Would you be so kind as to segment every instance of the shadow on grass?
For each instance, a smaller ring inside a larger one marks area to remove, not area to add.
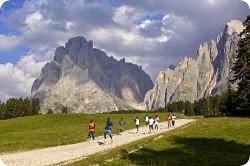
[[[157,151],[155,150],[144,148],[134,153],[129,153],[131,154],[124,155],[124,159],[130,160],[133,163],[137,165],[169,165],[173,166],[180,165],[197,165],[201,166],[206,165],[221,165],[230,166],[228,165],[236,166],[243,165],[248,161],[250,153],[250,145],[239,144],[233,141],[226,141],[222,139],[193,138],[184,138],[176,137],[173,143],[174,147],[168,148],[166,146],[166,149]]]

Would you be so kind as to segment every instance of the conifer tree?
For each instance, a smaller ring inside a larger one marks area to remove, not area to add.
[[[236,112],[235,110],[236,115],[250,115],[250,87],[250,16],[248,16],[246,20],[243,24],[245,28],[241,34],[240,35],[240,39],[238,43],[238,51],[236,56],[236,60],[233,68],[232,69],[234,72],[234,78],[233,82],[234,82],[238,83],[238,87],[235,98],[236,106]]]

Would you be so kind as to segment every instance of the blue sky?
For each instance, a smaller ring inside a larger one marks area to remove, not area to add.
[[[209,41],[222,31],[226,23],[232,19],[236,19],[242,21],[250,14],[248,5],[244,2],[240,0],[142,0],[10,0],[4,3],[0,11],[0,99],[5,100],[9,97],[24,97],[30,95],[30,89],[35,78],[37,78],[43,65],[53,58],[54,51],[59,45],[64,45],[67,40],[75,36],[84,36],[89,40],[93,40],[94,46],[104,50],[108,55],[119,59],[125,57],[127,61],[135,63],[142,66],[145,71],[150,74],[151,78],[154,80],[158,72],[167,68],[171,64],[176,64],[179,60],[185,56],[194,57],[197,47],[204,42]]]

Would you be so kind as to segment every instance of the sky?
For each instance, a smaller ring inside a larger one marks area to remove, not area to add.
[[[94,41],[94,47],[104,50],[110,56],[112,56],[119,60],[124,57],[126,61],[141,65],[154,81],[159,71],[167,69],[170,64],[177,64],[180,59],[186,56],[195,57],[196,50],[201,43],[208,42],[224,29],[225,24],[229,21],[235,19],[242,21],[250,14],[249,5],[241,0],[131,0],[8,0],[1,5],[0,12],[0,100],[4,101],[10,97],[25,97],[29,96],[33,81],[39,76],[42,67],[48,62],[53,59],[55,49],[59,46],[63,45],[71,38],[77,36],[83,36],[88,40]]]

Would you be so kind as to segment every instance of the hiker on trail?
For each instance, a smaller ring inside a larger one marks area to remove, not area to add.
[[[145,118],[146,126],[148,126],[149,120],[149,118],[147,114]]]
[[[139,130],[140,121],[138,117],[136,117],[136,119],[134,121],[136,126],[137,132],[138,134]]]
[[[167,117],[168,123],[168,127],[171,127],[172,121],[172,116],[168,115],[168,119]]]
[[[159,120],[160,120],[158,115],[156,115],[154,120],[155,130],[156,131],[160,130],[159,129]]]
[[[113,142],[112,136],[111,133],[111,129],[113,125],[110,119],[111,118],[107,118],[105,129],[104,135],[104,139],[106,140],[106,136],[109,135],[111,139],[111,142]]]
[[[150,117],[149,118],[149,122],[148,120],[149,124],[149,131],[151,134],[151,131],[155,130],[153,129],[154,119]]]
[[[123,119],[122,117],[120,121],[119,120],[120,129],[120,133],[125,130],[125,125],[126,123]]]
[[[91,141],[91,139],[95,140],[94,133],[95,128],[95,124],[92,118],[89,123],[89,127],[88,136]]]
[[[172,116],[172,126],[175,126],[176,119],[177,119],[175,115],[173,113]]]

